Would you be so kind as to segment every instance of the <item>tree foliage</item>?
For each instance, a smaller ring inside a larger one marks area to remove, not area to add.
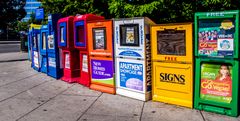
[[[17,21],[20,21],[24,16],[25,18],[26,13],[24,8],[26,1],[27,0],[1,0],[0,3],[0,29],[5,29],[6,27],[7,26],[14,27],[15,24],[16,26]]]
[[[43,21],[37,21],[35,18],[35,14],[33,12],[30,16],[30,18],[27,22],[19,21],[18,20],[16,27],[17,25],[17,29],[15,30],[20,31],[28,31],[29,27],[30,24],[33,23],[38,24],[42,24]],[[44,25],[45,24],[46,24],[46,22],[47,21],[44,21],[45,23],[43,23]]]
[[[39,0],[42,2],[42,6],[45,10],[47,16],[48,13],[60,13],[65,16],[70,15],[83,14],[88,13],[103,14],[103,11],[101,11],[96,7],[94,6],[99,6],[93,3],[95,3],[94,0]]]
[[[217,11],[224,10],[232,10],[239,9],[240,7],[240,1],[238,0],[111,0],[109,3],[109,10],[111,14],[116,17],[125,17],[142,16],[146,16],[150,18],[156,22],[157,23],[179,22],[192,21],[193,21],[193,17],[195,12]]]
[[[189,21],[193,22],[193,17],[195,12],[217,11],[228,10],[235,10],[240,8],[240,0],[40,0],[43,6],[42,6],[45,10],[46,15],[49,13],[60,13],[64,15],[64,16],[73,15],[79,14],[92,13],[104,16],[106,18],[114,18],[135,17],[148,17],[157,23],[183,22],[187,22]]]

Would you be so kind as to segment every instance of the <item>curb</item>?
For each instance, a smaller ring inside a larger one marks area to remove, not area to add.
[[[0,42],[0,44],[20,44],[20,42]]]
[[[9,62],[14,62],[21,61],[25,61],[29,59],[18,59],[16,60],[0,60],[0,63]]]

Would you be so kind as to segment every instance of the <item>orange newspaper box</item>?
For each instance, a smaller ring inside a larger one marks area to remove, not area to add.
[[[112,26],[112,20],[99,20],[101,21],[90,22],[87,24],[88,28],[88,43],[90,62],[90,77],[91,79],[90,88],[96,90],[112,94],[115,94],[114,72],[113,47]]]

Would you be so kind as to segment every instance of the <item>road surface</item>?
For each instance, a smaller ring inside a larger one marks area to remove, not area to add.
[[[0,53],[4,53],[13,52],[20,52],[20,42],[19,44],[17,43],[10,43],[8,44],[0,44]]]

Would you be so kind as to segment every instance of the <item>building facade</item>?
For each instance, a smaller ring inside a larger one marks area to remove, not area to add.
[[[38,9],[40,5],[41,7],[41,2],[40,2],[37,0],[26,0],[26,4],[24,8],[25,8],[26,14],[26,16],[21,20],[25,22],[29,20],[32,13],[34,14],[37,7]]]

